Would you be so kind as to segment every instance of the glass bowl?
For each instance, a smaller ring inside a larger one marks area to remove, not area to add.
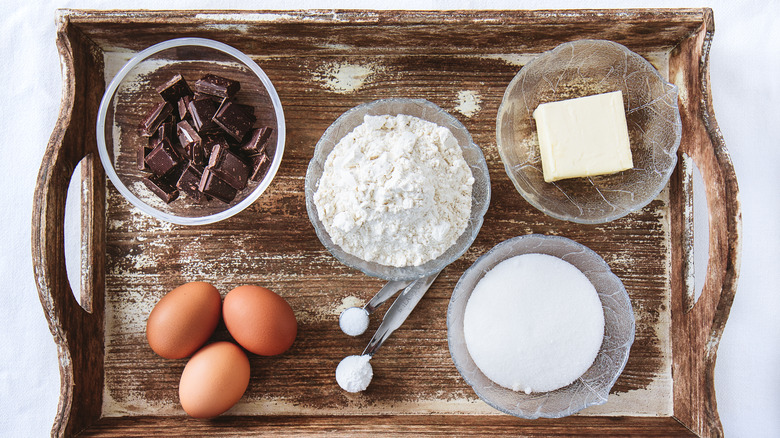
[[[180,38],[161,42],[138,53],[124,65],[111,82],[105,92],[99,108],[97,123],[97,139],[99,155],[105,170],[112,183],[125,198],[142,211],[161,220],[182,225],[195,225],[213,223],[227,218],[241,211],[257,199],[271,183],[280,165],[285,144],[285,120],[280,100],[271,81],[261,68],[245,54],[226,44],[204,38]],[[141,180],[147,173],[137,169],[137,149],[148,142],[138,134],[138,125],[161,99],[155,88],[177,73],[181,73],[189,85],[209,73],[240,81],[241,87],[235,98],[235,102],[253,106],[257,120],[253,127],[270,126],[273,132],[267,143],[266,151],[271,160],[264,177],[258,182],[250,182],[229,204],[215,199],[198,204],[184,196],[168,204],[151,192]]]
[[[430,275],[441,270],[464,253],[474,241],[482,225],[484,215],[490,203],[490,181],[486,161],[480,148],[474,143],[468,130],[454,117],[436,105],[424,99],[391,98],[379,100],[359,105],[343,113],[324,133],[315,148],[314,155],[309,164],[305,180],[305,196],[308,215],[321,242],[339,261],[368,275],[389,280],[410,280]],[[462,150],[464,158],[470,168],[475,181],[472,188],[471,214],[465,230],[451,247],[438,257],[418,266],[394,267],[363,260],[344,251],[332,241],[319,217],[313,199],[314,193],[317,191],[327,157],[342,138],[362,123],[365,115],[397,115],[400,114],[414,116],[447,128],[452,132]]]
[[[483,255],[465,271],[456,285],[448,307],[447,318],[449,350],[456,368],[481,399],[494,408],[505,413],[524,418],[559,418],[573,414],[589,406],[606,403],[610,391],[627,362],[635,331],[635,321],[630,299],[622,283],[600,256],[588,248],[572,240],[562,237],[533,234],[513,238],[500,243]],[[464,337],[463,322],[466,305],[475,286],[489,270],[508,258],[528,253],[549,254],[570,263],[584,273],[594,286],[602,303],[605,321],[604,339],[594,363],[582,376],[569,385],[553,391],[527,394],[502,387],[488,379],[478,368],[469,354]]]
[[[579,223],[603,223],[619,218],[644,207],[657,196],[666,184],[676,163],[682,125],[678,108],[677,87],[665,81],[656,69],[642,57],[617,43],[601,40],[579,40],[562,44],[536,58],[523,67],[506,89],[497,117],[497,145],[506,171],[518,191],[530,204],[552,217]],[[616,174],[561,180],[549,183],[544,181],[535,122],[532,115],[538,104],[609,92],[622,89],[634,167]]]

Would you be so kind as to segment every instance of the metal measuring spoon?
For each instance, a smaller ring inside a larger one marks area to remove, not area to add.
[[[362,307],[351,307],[345,310],[340,314],[339,321],[340,327],[344,333],[350,336],[358,336],[364,333],[369,324],[369,315],[399,291],[410,285],[412,281],[389,281],[371,300]]]
[[[365,349],[362,354],[372,356],[382,345],[391,334],[402,325],[438,276],[439,271],[429,276],[421,278],[415,281],[404,289],[385,314],[382,321],[375,334]]]

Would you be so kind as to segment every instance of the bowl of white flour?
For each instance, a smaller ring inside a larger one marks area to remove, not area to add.
[[[481,227],[490,199],[490,181],[484,155],[467,130],[457,119],[427,100],[394,98],[379,100],[357,106],[342,114],[325,132],[317,144],[306,175],[305,192],[308,215],[321,242],[340,261],[369,275],[389,280],[407,280],[419,278],[439,271],[462,255],[473,242]]]
[[[558,418],[571,415],[587,407],[605,403],[612,388],[626,365],[635,334],[635,320],[629,295],[621,281],[599,255],[585,246],[564,237],[532,234],[513,238],[500,243],[479,258],[461,277],[453,291],[447,313],[448,343],[451,356],[460,374],[482,400],[499,411],[523,418]]]

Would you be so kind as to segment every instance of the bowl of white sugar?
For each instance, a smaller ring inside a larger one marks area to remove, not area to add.
[[[588,407],[605,403],[612,387],[625,367],[634,338],[635,322],[631,302],[623,284],[599,255],[581,244],[563,237],[531,234],[506,240],[482,256],[462,275],[453,292],[447,314],[448,340],[451,356],[458,370],[480,399],[502,412],[524,418],[558,418],[570,415]]]
[[[484,155],[462,123],[432,102],[421,99],[392,98],[379,100],[357,106],[342,114],[322,135],[308,167],[305,183],[305,195],[308,215],[322,244],[342,263],[372,276],[390,280],[410,280],[433,274],[461,256],[472,244],[481,227],[490,199],[490,180]]]

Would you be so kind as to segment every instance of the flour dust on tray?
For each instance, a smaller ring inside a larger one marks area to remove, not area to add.
[[[320,219],[334,243],[349,253],[364,260],[395,267],[418,266],[438,257],[454,244],[467,226],[471,211],[472,188],[474,179],[455,137],[449,129],[410,115],[365,115],[363,123],[341,139],[327,158],[321,180],[313,198]]]

